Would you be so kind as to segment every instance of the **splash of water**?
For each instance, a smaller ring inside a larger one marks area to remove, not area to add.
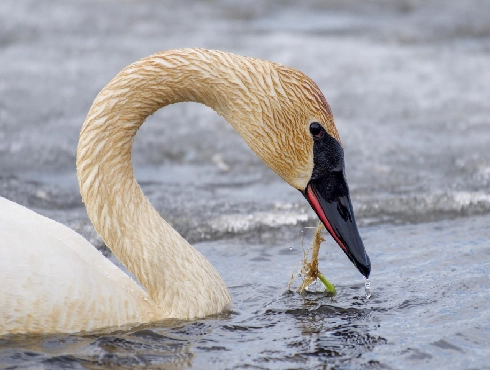
[[[325,292],[326,288],[325,287],[318,278],[305,288],[306,291],[316,293],[321,293]]]
[[[365,296],[367,301],[371,296],[371,291],[370,280],[367,278],[365,278]]]

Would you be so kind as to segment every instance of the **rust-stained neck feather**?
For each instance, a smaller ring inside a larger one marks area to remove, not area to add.
[[[131,160],[131,149],[135,134],[146,118],[160,108],[170,104],[187,101],[202,103],[212,108],[233,126],[257,155],[287,182],[298,189],[304,189],[313,169],[312,142],[307,126],[313,121],[319,121],[330,134],[340,141],[329,106],[315,83],[299,71],[278,64],[216,51],[197,49],[180,49],[155,54],[126,67],[98,94],[82,128],[77,155],[77,169],[82,197],[87,207],[88,214],[96,229],[113,252],[135,275],[159,305],[173,312],[179,311],[193,295],[203,300],[208,307],[203,314],[216,312],[229,301],[229,295],[224,284],[213,267],[162,219],[144,196],[134,177]],[[205,292],[196,287],[208,286]]]

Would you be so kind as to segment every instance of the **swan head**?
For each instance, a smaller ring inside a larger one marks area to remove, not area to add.
[[[360,272],[367,278],[370,274],[371,264],[357,228],[345,175],[344,153],[330,107],[317,85],[301,72],[281,65],[274,64],[274,70],[271,74],[276,77],[272,84],[274,88],[266,92],[263,97],[252,120],[247,126],[248,130],[244,133],[239,125],[234,125],[251,148],[270,167],[288,183],[302,193],[331,235]]]
[[[300,71],[275,63],[218,51],[199,49],[177,49],[155,54],[131,65],[122,71],[101,91],[88,115],[81,133],[77,163],[82,198],[89,199],[93,189],[105,189],[95,187],[92,180],[100,172],[103,164],[108,167],[105,173],[117,174],[121,184],[128,184],[125,175],[133,176],[130,164],[132,142],[137,130],[148,116],[166,105],[187,101],[202,103],[212,108],[234,127],[252,150],[273,170],[289,184],[303,194],[327,229],[352,262],[365,277],[369,277],[371,265],[357,228],[344,171],[344,153],[330,107],[317,85]],[[94,214],[91,221],[104,219],[100,213],[103,208],[94,203]],[[109,134],[112,141],[119,143],[118,150],[109,150],[113,146],[105,145]],[[104,158],[104,163],[91,166],[91,158]],[[88,155],[90,148],[96,148],[97,154]],[[107,182],[116,182],[113,175]],[[116,172],[114,163],[121,164]],[[106,225],[108,236],[112,229]],[[124,124],[114,124],[124,119]]]

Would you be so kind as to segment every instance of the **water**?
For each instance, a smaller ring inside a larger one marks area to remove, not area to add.
[[[365,296],[367,301],[371,296],[371,287],[370,280],[366,278],[365,279]]]
[[[309,242],[318,221],[300,193],[284,184],[252,154],[234,131],[210,109],[194,104],[178,104],[154,114],[137,135],[133,154],[137,177],[146,195],[165,219],[210,259],[230,288],[234,304],[226,313],[190,322],[171,320],[110,332],[39,336],[20,335],[0,338],[0,368],[92,368],[148,366],[152,368],[281,369],[304,368],[485,369],[490,362],[490,187],[490,107],[490,30],[488,26],[489,3],[477,1],[417,2],[359,1],[303,2],[298,6],[278,1],[265,2],[211,1],[197,3],[185,1],[4,1],[0,7],[0,195],[25,205],[80,232],[109,257],[113,258],[91,227],[78,193],[74,159],[79,129],[95,95],[123,66],[154,52],[174,47],[195,46],[221,49],[272,60],[301,69],[317,82],[332,107],[345,150],[347,175],[360,232],[372,261],[371,298],[365,281],[331,239],[321,245],[319,269],[338,288],[336,298],[313,292],[300,295],[285,289],[303,256],[302,241]]]

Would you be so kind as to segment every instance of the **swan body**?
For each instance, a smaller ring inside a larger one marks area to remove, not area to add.
[[[301,72],[278,64],[217,51],[198,49],[179,49],[155,54],[126,67],[98,94],[82,127],[77,153],[77,172],[81,195],[95,229],[115,255],[141,283],[142,288],[114,265],[78,234],[64,226],[0,197],[0,335],[11,333],[38,333],[75,332],[137,324],[168,318],[188,319],[221,312],[232,300],[224,282],[211,264],[162,219],[143,194],[134,177],[131,160],[132,142],[138,129],[148,116],[166,105],[187,101],[202,103],[212,108],[233,126],[256,154],[288,183],[302,192],[322,218],[322,192],[311,185],[324,165],[314,155],[326,145],[320,135],[313,137],[312,121],[318,124],[340,154],[340,141],[330,109],[318,87]],[[338,244],[349,253],[348,239],[337,238]],[[339,232],[330,224],[334,238]],[[354,262],[359,258],[348,255]]]
[[[95,328],[122,325],[128,323],[144,322],[154,315],[155,306],[147,293],[137,284],[98,251],[80,235],[65,226],[6,199],[0,197],[0,230],[2,248],[0,254],[0,334],[19,333],[74,332]],[[8,246],[8,253],[3,249]]]

